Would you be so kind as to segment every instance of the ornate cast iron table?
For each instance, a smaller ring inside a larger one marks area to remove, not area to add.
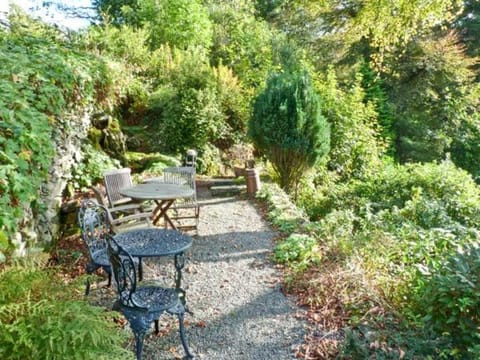
[[[144,257],[151,257],[174,256],[174,263],[176,272],[175,277],[175,287],[178,292],[183,303],[185,304],[185,291],[181,288],[182,274],[182,270],[185,265],[185,257],[184,253],[192,244],[192,238],[188,235],[182,233],[176,230],[155,228],[145,228],[126,231],[113,236],[115,239],[131,256],[139,259],[140,263]],[[142,267],[139,265],[139,279],[143,279]]]
[[[119,190],[121,194],[136,200],[152,200],[156,202],[156,207],[153,212],[152,221],[154,225],[158,225],[161,218],[164,218],[166,228],[169,224],[172,229],[176,229],[176,227],[168,215],[167,212],[176,199],[192,197],[194,194],[194,190],[187,186],[153,181],[141,184]]]

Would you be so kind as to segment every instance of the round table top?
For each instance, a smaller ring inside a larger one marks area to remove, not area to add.
[[[146,183],[140,184],[120,190],[120,193],[125,196],[129,197],[133,199],[144,200],[173,200],[179,198],[185,198],[193,196],[194,190],[188,186],[175,184],[157,182],[153,181]]]
[[[134,257],[153,257],[179,254],[192,246],[192,238],[188,235],[182,233],[176,230],[155,228],[145,228],[143,229],[137,229],[123,232],[114,236],[115,240],[129,253]]]

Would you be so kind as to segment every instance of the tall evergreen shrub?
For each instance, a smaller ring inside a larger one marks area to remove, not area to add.
[[[294,189],[305,172],[316,163],[318,159],[329,152],[330,136],[330,127],[326,120],[321,114],[320,98],[316,92],[308,73],[303,70],[270,74],[265,89],[257,97],[254,104],[253,114],[249,124],[249,134],[258,150],[268,158],[279,177],[280,186],[288,192]]]

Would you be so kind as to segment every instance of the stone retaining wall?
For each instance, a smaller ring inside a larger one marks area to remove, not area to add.
[[[90,111],[86,110],[82,113],[71,114],[63,119],[59,120],[59,125],[55,127],[52,141],[56,150],[55,155],[49,170],[48,181],[43,184],[40,190],[39,202],[46,210],[37,214],[33,212],[31,208],[24,209],[25,216],[20,225],[20,229],[13,240],[16,249],[14,255],[23,256],[29,251],[44,247],[52,242],[59,236],[60,224],[60,209],[63,195],[67,182],[71,179],[73,167],[82,160],[81,146],[87,137],[91,122]]]

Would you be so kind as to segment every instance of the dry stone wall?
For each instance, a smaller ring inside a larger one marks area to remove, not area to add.
[[[87,137],[91,122],[91,115],[89,110],[80,113],[76,113],[59,120],[59,125],[54,130],[54,134],[52,138],[56,151],[55,156],[49,169],[48,181],[43,184],[40,190],[39,202],[44,207],[45,211],[35,214],[30,207],[25,209],[25,216],[20,226],[20,230],[13,239],[16,249],[15,255],[23,256],[29,251],[34,251],[49,244],[59,236],[60,224],[60,209],[62,201],[62,196],[68,181],[72,178],[72,170],[82,159],[81,145]]]

